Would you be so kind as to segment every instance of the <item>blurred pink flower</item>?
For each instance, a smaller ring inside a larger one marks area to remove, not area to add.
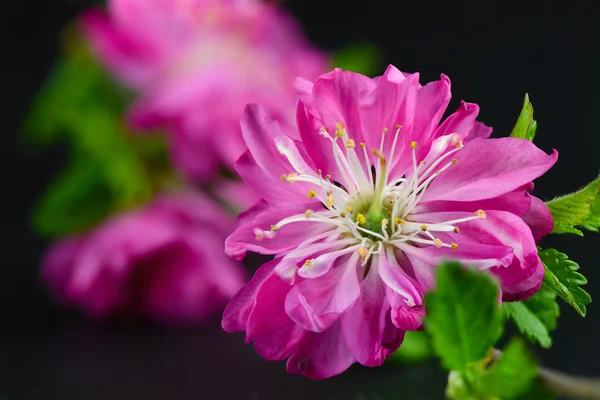
[[[249,251],[274,255],[274,260],[263,265],[225,309],[222,325],[226,331],[246,330],[246,342],[252,341],[259,354],[270,361],[288,358],[287,371],[321,379],[344,372],[355,361],[367,366],[378,366],[401,345],[405,331],[419,329],[424,315],[424,294],[435,285],[435,269],[443,259],[455,259],[483,270],[489,270],[498,278],[504,301],[526,298],[538,290],[545,273],[534,242],[552,229],[552,219],[544,203],[529,194],[532,180],[546,172],[556,162],[557,152],[548,155],[527,140],[512,138],[489,139],[492,129],[475,120],[479,111],[478,105],[462,102],[458,110],[440,122],[451,98],[449,79],[445,76],[422,87],[418,74],[404,74],[391,65],[383,76],[375,79],[337,69],[324,75],[314,83],[299,79],[298,129],[301,141],[290,139],[261,107],[249,105],[241,125],[249,149],[235,165],[242,178],[265,199],[240,216],[235,232],[226,240],[226,253],[239,260]]]
[[[81,20],[83,29],[99,57],[124,84],[139,92],[140,96],[130,112],[130,121],[136,128],[147,129],[165,126],[169,129],[172,155],[177,166],[192,180],[210,180],[217,172],[220,164],[230,168],[246,148],[240,134],[239,122],[245,105],[252,102],[262,103],[285,127],[293,126],[293,112],[296,102],[292,82],[295,77],[315,78],[327,68],[327,57],[307,42],[293,18],[282,9],[273,4],[257,0],[109,0],[108,15],[98,10],[88,11]]]
[[[64,239],[51,246],[43,262],[42,277],[59,300],[66,305],[79,307],[96,319],[119,313],[132,313],[171,323],[196,323],[201,322],[220,310],[245,282],[245,274],[241,265],[227,257],[223,251],[223,240],[233,228],[233,219],[209,199],[195,193],[186,193],[161,196],[144,209],[116,216],[88,234]]]

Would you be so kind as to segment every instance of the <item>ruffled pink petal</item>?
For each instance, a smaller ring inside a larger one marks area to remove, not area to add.
[[[272,238],[266,237],[261,240],[257,237],[255,229],[259,229],[269,232],[272,225],[276,224],[285,218],[297,215],[303,217],[305,210],[310,208],[306,205],[283,208],[273,208],[262,212],[252,217],[246,216],[245,221],[237,227],[233,233],[225,240],[225,252],[230,256],[239,260],[243,259],[247,251],[251,251],[263,254],[277,254],[297,247],[299,243],[310,237],[308,232],[322,232],[330,227],[324,224],[307,220],[293,224],[286,225],[280,228]],[[298,224],[302,224],[303,229],[298,229]]]
[[[139,262],[137,268],[139,276],[138,282],[140,293],[140,307],[150,316],[164,322],[177,324],[184,323],[197,323],[202,322],[214,312],[225,305],[227,301],[244,283],[243,275],[240,266],[232,265],[232,261],[219,253],[211,256],[204,254],[192,245],[183,241],[175,243],[149,255],[146,259]],[[219,280],[213,280],[211,276],[212,263],[218,263],[220,272]]]
[[[386,290],[387,300],[389,303],[391,308],[390,313],[390,317],[393,324],[400,330],[417,330],[422,327],[424,316],[425,318],[425,308],[421,305],[414,306],[412,307],[407,305],[405,299],[389,287]]]
[[[364,366],[378,366],[382,364],[388,354],[396,350],[395,348],[390,348],[386,342],[384,337],[387,325],[390,324],[390,307],[386,295],[386,286],[380,278],[378,269],[381,262],[381,256],[373,259],[370,271],[360,285],[360,295],[354,305],[341,316],[341,323],[344,340],[356,360]],[[393,337],[397,336],[392,333]]]
[[[451,87],[450,80],[446,75],[442,74],[439,81],[433,81],[422,87],[417,91],[416,102],[416,112],[412,127],[413,133],[413,139],[419,143],[425,144],[429,142],[440,121],[451,99]]]
[[[292,184],[288,182],[282,181],[282,176],[295,172],[289,160],[282,152],[288,151],[296,163],[306,169],[311,170],[292,141],[283,133],[278,123],[269,117],[263,109],[255,105],[248,105],[242,122],[242,132],[250,153],[245,153],[236,164],[236,169],[247,183],[260,195],[271,204],[282,205],[297,204],[305,201],[308,191],[312,186],[299,182]]]
[[[531,268],[533,272],[530,277],[512,286],[502,286],[502,300],[507,302],[525,300],[537,292],[542,285],[545,273],[544,267],[538,256]]]
[[[431,246],[420,248],[409,245],[402,245],[401,249],[406,255],[410,261],[417,279],[422,286],[424,291],[426,292],[434,288],[435,279],[434,279],[436,267],[444,260],[457,260],[465,265],[474,266],[480,269],[487,269],[497,266],[509,266],[513,259],[513,250],[509,246],[480,244],[466,241],[458,241],[459,245],[458,250],[455,251],[445,247],[439,248]]]
[[[292,286],[286,283],[274,274],[267,278],[263,283],[255,296],[255,304],[249,316],[246,331],[246,342],[249,342],[258,335],[276,330],[292,321],[288,315],[284,307],[286,297],[292,288]]]
[[[529,209],[521,217],[530,228],[533,234],[535,241],[538,242],[546,235],[554,229],[554,222],[551,214],[548,208],[543,201],[536,197],[531,196],[531,204]]]
[[[351,258],[348,262],[335,268],[325,275],[318,278],[304,280],[294,285],[286,298],[285,305],[285,310],[292,320],[305,329],[314,332],[322,332],[328,329],[356,300],[360,293],[360,289],[356,272],[358,258]]]
[[[279,261],[276,259],[262,265],[256,272],[253,277],[233,298],[229,303],[224,312],[221,325],[225,331],[229,332],[242,331],[246,329],[249,316],[256,303],[256,296],[262,286],[266,280],[273,276],[273,270]]]
[[[517,215],[523,215],[530,208],[532,200],[527,190],[520,188],[516,190],[490,199],[479,200],[470,202],[454,201],[435,201],[423,204],[418,204],[413,211],[413,214],[440,212],[448,212],[457,211],[474,212],[478,210],[492,210],[507,211]]]
[[[258,334],[253,340],[254,346],[258,354],[265,359],[271,361],[281,360],[287,358],[296,348],[298,344],[305,336],[308,333],[288,318],[287,323],[275,329]]]
[[[156,62],[156,55],[151,46],[132,39],[118,27],[114,25],[106,14],[97,10],[92,10],[83,14],[79,22],[83,33],[90,42],[94,50],[102,61],[124,84],[136,89],[142,89],[151,82],[158,72]]]
[[[192,32],[189,18],[195,12],[199,13],[199,1],[177,3],[170,0],[110,0],[109,5],[109,10],[114,19],[116,25],[127,30],[128,35],[137,41],[151,44],[164,56],[174,53],[176,49],[185,44]]]
[[[379,261],[379,274],[383,282],[391,289],[400,295],[404,299],[405,303],[411,306],[419,305],[423,305],[423,290],[421,286],[417,281],[407,274],[399,263],[393,249],[390,248],[380,254]]]
[[[467,142],[477,138],[488,138],[492,131],[492,129],[475,120],[478,115],[480,110],[478,105],[474,103],[468,103],[461,100],[458,110],[449,116],[439,127],[435,133],[435,137],[456,133],[460,134],[464,139]]]
[[[355,361],[355,359],[343,340],[340,323],[336,322],[326,331],[321,333],[305,332],[303,337],[294,350],[287,362],[287,371],[292,374],[297,374],[306,376],[315,379],[325,379],[340,374],[350,367]]]
[[[542,151],[529,141],[515,138],[503,138],[499,139],[476,139],[466,144],[456,155],[458,163],[442,173],[433,181],[422,198],[423,203],[439,200],[471,201],[488,199],[502,195],[522,186],[543,174],[556,162],[558,154],[555,150],[550,156]]]

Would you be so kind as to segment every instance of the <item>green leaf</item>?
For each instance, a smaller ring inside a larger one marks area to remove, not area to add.
[[[546,270],[544,278],[544,284],[553,290],[579,313],[583,318],[586,314],[586,307],[591,301],[591,296],[583,289],[579,286],[586,284],[587,280],[582,274],[578,273],[579,265],[568,258],[565,254],[561,253],[554,249],[539,250],[539,255],[543,263]]]
[[[83,231],[101,221],[111,210],[110,198],[111,199],[110,189],[103,178],[102,166],[89,161],[83,162],[77,161],[66,169],[60,177],[53,182],[35,208],[33,217],[38,233],[47,236],[59,235],[60,236]]]
[[[403,363],[417,363],[422,362],[428,359],[433,355],[433,351],[430,338],[425,331],[407,331],[403,341],[399,349],[395,352],[391,358],[392,361],[397,361]]]
[[[502,400],[511,400],[516,399],[528,391],[534,385],[538,372],[538,367],[536,362],[523,341],[517,338],[511,340],[505,348],[503,353],[481,377],[477,382],[478,391]]]
[[[554,220],[554,229],[551,233],[568,233],[583,236],[583,232],[576,227],[582,227],[590,231],[598,232],[600,227],[600,196],[598,196],[600,189],[600,176],[583,188],[576,192],[556,198],[546,203],[551,213]]]
[[[335,67],[369,76],[377,75],[379,71],[382,57],[378,48],[374,44],[362,42],[364,43],[355,43],[337,51],[334,55],[333,66]]]
[[[24,129],[25,138],[36,143],[46,145],[62,140],[68,142],[71,152],[67,170],[53,182],[37,206],[34,217],[34,223],[39,233],[49,236],[56,236],[85,231],[109,215],[144,204],[157,192],[179,182],[169,163],[164,139],[160,136],[135,135],[127,128],[123,115],[131,99],[131,95],[117,85],[101,67],[78,37],[70,36],[68,44],[68,50],[38,95],[25,122]]]
[[[556,328],[557,317],[561,314],[556,299],[556,293],[552,290],[543,286],[538,292],[530,298],[524,301],[508,303],[504,303],[503,307],[515,324],[519,331],[525,335],[532,343],[538,342],[541,347],[548,348],[552,346],[552,340],[549,333]]]
[[[522,110],[512,131],[510,137],[520,138],[528,140],[533,142],[537,128],[537,122],[533,118],[534,111],[532,105],[529,101],[528,93],[527,95],[526,93]]]
[[[428,311],[425,321],[426,330],[430,334],[435,352],[440,357],[445,368],[452,370],[464,371],[469,363],[482,359],[499,338],[503,327],[503,318],[501,309],[498,304],[498,286],[487,273],[481,273],[474,270],[461,267],[457,262],[444,263],[438,268],[437,277],[437,289],[426,295],[426,306]]]

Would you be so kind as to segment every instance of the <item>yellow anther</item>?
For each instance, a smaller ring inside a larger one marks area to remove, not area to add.
[[[454,232],[457,233],[461,232],[460,231],[459,227],[457,226],[454,227]]]
[[[381,222],[381,226],[383,231],[387,230],[388,224],[389,223],[388,219],[383,218]]]
[[[410,144],[410,146],[412,149],[416,149],[417,147],[417,143],[416,141],[412,141]]]
[[[309,219],[313,212],[311,209],[307,209],[305,212],[305,216],[308,220]]]
[[[346,142],[345,147],[349,149],[354,148],[355,148],[355,141],[352,139],[348,139]]]
[[[433,240],[433,244],[438,248],[441,248],[443,244],[442,240],[438,238],[436,238]]]
[[[384,128],[383,130],[383,134],[387,134],[388,132],[388,128]]]
[[[366,147],[366,143],[362,142],[359,144],[361,148],[362,148]]]
[[[345,218],[346,217],[346,213],[342,212],[340,213],[340,217]]]
[[[369,251],[368,249],[364,247],[359,247],[361,248],[357,249],[357,253],[360,255],[362,263],[363,262],[364,262],[369,253]]]
[[[315,259],[309,259],[304,262],[303,267],[310,267],[315,261]]]
[[[426,232],[428,228],[427,225],[422,225],[420,228],[421,230],[425,232],[425,230]]]
[[[372,148],[371,153],[379,158],[382,165],[383,166],[387,165],[386,164],[386,160],[382,153],[377,149],[373,149]]]
[[[451,249],[455,251],[458,250],[458,244],[454,243],[451,244]]]
[[[352,213],[353,211],[352,207],[348,206],[347,205],[346,210],[348,213]]]
[[[287,180],[287,175],[283,174],[285,175],[281,175],[281,181],[284,182]]]
[[[271,231],[276,232],[278,229],[279,228],[275,225],[271,225]]]
[[[394,223],[397,225],[399,225],[400,221],[401,220],[397,217],[394,218]]]
[[[452,162],[452,164],[456,165],[457,163],[458,165],[458,160],[457,159],[453,159]]]
[[[295,183],[295,178],[299,177],[297,173],[291,173],[286,176],[285,175],[283,176],[282,176],[282,180],[284,180],[283,178],[285,176],[286,178],[285,180],[289,182],[291,183]]]
[[[403,128],[402,127],[402,125],[398,124],[396,124],[396,128],[399,129]]]
[[[327,199],[326,204],[329,208],[330,207],[334,204],[334,198],[331,194],[327,196]]]
[[[325,179],[328,180],[330,180],[332,176],[330,175],[332,174],[327,174],[326,176],[325,174]]]
[[[366,222],[366,218],[363,214],[359,213],[356,217],[356,222],[360,225],[364,225]]]
[[[486,214],[483,210],[479,209],[481,210],[477,210],[475,213],[477,216],[483,219],[485,219],[487,215]]]
[[[317,192],[316,191],[311,189],[311,190],[308,191],[307,196],[307,197],[311,199],[315,197],[317,194]]]
[[[343,125],[339,122],[336,123],[336,128],[341,131],[344,129]]]
[[[403,219],[399,219],[397,224],[400,225],[404,224],[405,222],[405,220]]]

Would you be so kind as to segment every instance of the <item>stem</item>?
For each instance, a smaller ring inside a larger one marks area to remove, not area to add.
[[[600,400],[600,379],[596,378],[588,378],[571,376],[564,373],[541,367],[539,369],[539,376],[542,382],[556,394],[570,397],[575,399],[590,400]]]
[[[588,400],[600,400],[600,378],[590,378],[573,376],[560,372],[540,366],[538,370],[539,378],[543,384],[556,394],[566,396],[573,399]],[[493,355],[493,360],[497,360],[503,353],[499,350],[495,349]]]

